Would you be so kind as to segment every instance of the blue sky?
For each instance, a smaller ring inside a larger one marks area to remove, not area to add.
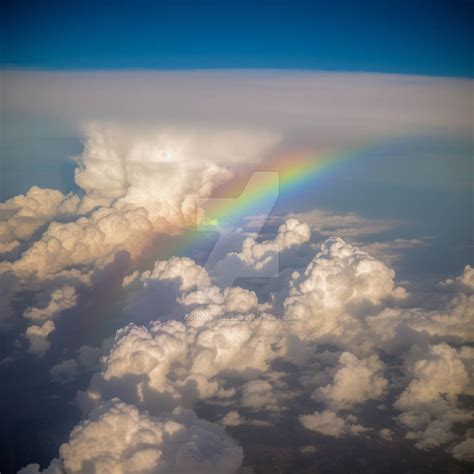
[[[15,68],[90,69],[152,68],[157,69],[230,68],[284,68],[387,72],[472,77],[474,1],[449,1],[323,1],[203,2],[181,1],[175,2],[153,1],[17,1],[7,0],[3,5],[1,42],[4,46],[1,52],[1,61],[4,66]]]

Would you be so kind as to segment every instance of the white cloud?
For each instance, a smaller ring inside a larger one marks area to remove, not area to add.
[[[33,325],[28,327],[25,332],[25,336],[29,343],[29,352],[40,357],[44,355],[49,349],[51,345],[50,341],[48,341],[48,337],[55,329],[55,325],[52,321],[48,320],[41,325]]]
[[[242,424],[242,421],[240,415],[238,411],[233,410],[229,412],[221,419],[220,423],[224,426],[238,426]]]
[[[156,229],[169,230],[174,227],[179,228],[186,224],[195,224],[196,197],[208,197],[214,188],[232,177],[229,166],[241,162],[256,161],[262,158],[264,153],[278,142],[278,137],[273,134],[231,129],[187,129],[183,127],[173,129],[156,126],[133,127],[115,124],[104,124],[94,123],[86,128],[87,142],[75,175],[76,182],[87,194],[81,205],[86,210],[97,205],[108,205],[116,199],[146,209]]]
[[[27,308],[23,314],[24,317],[33,320],[44,320],[53,318],[63,311],[73,307],[77,304],[77,296],[75,288],[68,285],[62,287],[57,289],[52,292],[48,303],[44,308],[32,307]]]
[[[4,71],[3,78],[5,97],[4,110],[18,114],[57,118],[68,133],[86,120],[112,118],[123,121],[148,122],[166,118],[166,123],[209,124],[233,128],[245,126],[251,129],[267,127],[288,133],[295,132],[309,136],[322,146],[337,143],[344,145],[369,138],[390,136],[421,130],[445,128],[469,137],[471,133],[470,99],[472,80],[387,74],[278,71],[231,71],[162,72],[158,71],[68,72]],[[7,136],[28,133],[28,130],[12,128]],[[297,90],[306,92],[298,95]]]
[[[470,462],[474,462],[474,438],[468,438],[453,447],[451,451],[453,455],[453,457],[459,460],[469,461]]]
[[[468,360],[473,358],[472,351],[457,350],[444,343],[430,346],[427,354],[414,362],[409,368],[412,378],[408,385],[394,404],[395,408],[402,411],[398,418],[399,422],[408,429],[407,438],[417,440],[416,446],[420,449],[426,449],[444,444],[455,437],[452,427],[455,422],[464,424],[472,422],[473,414],[457,407],[457,397],[462,393],[472,393],[471,380],[467,366]]]
[[[461,352],[450,346],[445,343],[430,346],[427,357],[416,361],[410,369],[413,378],[407,387],[396,402],[395,406],[400,409],[407,410],[425,406],[434,402],[447,400],[451,402],[455,401],[458,394],[462,393],[464,389],[469,383],[469,375],[464,362],[461,357]]]
[[[455,279],[449,279],[441,284],[453,287],[456,291],[453,297],[449,300],[444,308],[429,310],[421,308],[385,308],[380,314],[367,316],[366,321],[371,331],[379,342],[379,346],[388,351],[400,351],[402,347],[409,345],[414,339],[407,340],[407,329],[417,332],[419,340],[429,337],[433,343],[444,341],[458,343],[469,343],[474,341],[474,329],[472,323],[474,315],[474,295],[471,288],[463,281],[469,281],[470,267],[466,266],[463,274]]]
[[[17,474],[40,474],[38,473],[47,474],[64,474],[63,466],[60,460],[54,459],[46,469],[40,470],[40,464],[31,464],[19,470]]]
[[[272,386],[268,381],[260,380],[248,382],[242,386],[242,406],[254,409],[272,410],[277,409],[277,401]]]
[[[12,263],[4,263],[0,265],[0,270],[6,271],[11,270],[16,274],[24,278],[34,276],[42,278],[52,274],[56,274],[70,267],[102,265],[112,260],[115,253],[121,250],[125,250],[136,256],[142,249],[152,229],[146,209],[120,205],[109,208],[101,208],[95,211],[88,217],[81,217],[74,222],[64,223],[53,222],[38,241],[22,254],[20,258]]]
[[[407,322],[410,326],[417,331],[424,331],[431,336],[436,337],[452,338],[466,342],[470,342],[474,341],[474,328],[472,323],[474,316],[474,295],[467,296],[461,292],[450,301],[445,309],[430,311],[414,311],[412,320]]]
[[[280,225],[277,235],[274,240],[268,240],[258,243],[254,237],[249,237],[244,240],[241,252],[237,253],[232,253],[229,255],[234,255],[247,265],[259,270],[271,261],[275,254],[279,253],[285,249],[294,246],[299,246],[310,240],[311,235],[309,226],[305,223],[301,223],[295,219],[288,219],[284,224]]]
[[[0,204],[0,253],[7,252],[12,250],[19,246],[21,242],[30,238],[38,229],[58,216],[72,215],[76,212],[79,204],[79,197],[71,194],[65,195],[57,190],[32,186],[25,195],[17,195]]]
[[[309,211],[297,213],[289,213],[285,218],[293,218],[303,222],[307,222],[313,231],[318,233],[325,237],[336,236],[346,240],[354,242],[368,236],[384,232],[391,230],[400,225],[400,222],[392,220],[384,220],[364,217],[356,213],[348,213],[336,214],[323,209],[316,208]]]
[[[352,407],[353,405],[362,403],[367,400],[380,398],[384,393],[389,382],[383,377],[383,366],[377,356],[373,355],[365,359],[359,360],[355,355],[348,352],[343,352],[339,359],[339,364],[334,373],[333,383],[316,389],[313,393],[313,398],[324,401],[333,408],[338,409],[347,409]]]
[[[389,441],[393,439],[393,431],[387,428],[384,428],[378,431],[379,435],[384,439]]]
[[[456,284],[461,286],[461,288],[470,290],[474,292],[474,268],[469,265],[465,265],[464,269],[462,274],[454,279],[448,279],[443,283],[450,285]]]
[[[209,197],[214,188],[232,177],[232,169],[244,161],[258,161],[280,139],[272,133],[220,129],[170,129],[104,124],[93,124],[86,128],[86,144],[75,173],[76,182],[86,193],[80,204],[80,212],[85,213],[95,209],[91,214],[67,223],[53,222],[38,240],[15,261],[0,263],[0,272],[12,271],[22,278],[35,276],[41,279],[72,267],[100,266],[111,261],[118,251],[128,251],[132,257],[138,256],[155,232],[177,233],[187,226],[196,224],[198,199]],[[65,198],[59,191],[33,189],[34,193],[53,194],[53,204],[46,206],[47,216],[41,223],[51,219],[64,209],[70,211],[70,200],[77,208],[78,202],[76,197]],[[7,243],[16,238],[9,228],[22,229],[16,220],[10,226],[7,222],[2,229]],[[15,203],[6,202],[5,206],[10,213]]]
[[[100,472],[146,474],[157,473],[176,474],[198,473],[234,474],[242,463],[242,450],[228,437],[220,427],[200,419],[191,411],[180,408],[175,410],[172,414],[156,418],[151,417],[144,412],[140,412],[135,406],[122,403],[116,398],[92,411],[89,418],[77,425],[70,434],[69,441],[60,447],[60,458],[64,471],[73,474],[85,472]]]
[[[325,410],[321,412],[316,411],[312,414],[299,416],[300,423],[307,429],[318,432],[324,435],[339,438],[348,435],[352,435],[356,436],[368,430],[361,425],[356,423],[356,418],[350,415],[345,418],[340,417],[333,411]]]
[[[303,276],[295,283],[287,303],[288,308],[304,303],[306,299],[313,303],[316,309],[335,309],[340,308],[349,303],[367,300],[374,304],[380,303],[383,299],[393,296],[403,296],[403,291],[394,285],[394,272],[382,263],[363,251],[346,243],[338,237],[327,239],[322,245],[320,251],[306,269]]]
[[[179,279],[181,283],[179,290],[183,292],[187,292],[198,287],[206,287],[210,286],[210,279],[205,269],[189,258],[185,257],[174,257],[165,261],[157,261],[154,265],[153,270],[142,273],[140,277],[141,282],[145,284],[150,280],[168,280]],[[127,282],[124,278],[124,285],[130,284],[131,279],[127,277]]]
[[[321,250],[307,267],[302,275],[296,272],[292,275],[290,294],[284,303],[285,317],[294,322],[292,331],[304,340],[326,340],[340,343],[346,347],[351,341],[358,347],[350,349],[362,352],[367,351],[374,345],[374,341],[367,337],[367,329],[363,320],[352,307],[369,303],[375,305],[381,304],[385,300],[403,298],[406,293],[404,289],[396,286],[394,281],[395,273],[382,262],[374,258],[367,253],[346,243],[341,238],[329,238],[322,244]]]
[[[225,427],[234,427],[244,425],[253,426],[266,427],[273,426],[270,422],[257,419],[251,419],[241,416],[238,411],[232,410],[227,413],[219,422],[219,424]]]
[[[394,303],[406,293],[395,285],[395,273],[376,258],[338,238],[330,238],[323,243],[320,251],[302,274],[294,272],[290,284],[290,293],[283,306],[282,319],[295,313],[299,318],[284,320],[271,318],[266,312],[270,305],[260,304],[255,292],[239,287],[220,289],[215,286],[206,270],[189,258],[175,258],[157,262],[151,270],[126,276],[125,287],[157,291],[158,284],[176,280],[177,301],[189,309],[183,323],[174,320],[151,322],[148,327],[131,324],[118,331],[113,344],[102,359],[100,372],[94,375],[87,391],[79,396],[79,402],[86,413],[117,397],[155,415],[162,415],[180,405],[191,407],[198,401],[223,404],[231,409],[219,423],[224,426],[267,425],[264,421],[242,417],[234,408],[241,407],[258,411],[284,412],[286,403],[300,388],[289,389],[286,382],[268,376],[274,373],[271,364],[281,357],[303,366],[307,375],[314,367],[319,373],[299,378],[305,388],[313,390],[313,398],[324,403],[328,409],[299,417],[305,428],[335,437],[360,434],[368,429],[360,424],[353,415],[341,416],[338,410],[347,410],[368,400],[382,397],[390,386],[375,350],[389,350],[398,338],[401,327],[410,327],[419,334],[420,348],[423,340],[421,333],[439,337],[462,331],[467,319],[465,313],[472,295],[466,284],[458,285],[463,292],[456,295],[444,313],[417,309],[386,308],[376,315],[383,303]],[[446,444],[455,439],[452,426],[469,422],[471,415],[457,406],[457,395],[473,391],[469,365],[472,353],[468,348],[456,349],[445,344],[432,344],[427,352],[422,351],[411,365],[411,352],[407,357],[407,377],[412,378],[394,405],[400,412],[397,421],[420,449]],[[32,352],[43,353],[49,348],[48,335],[54,330],[54,326],[31,326],[26,333]],[[59,380],[74,376],[78,369],[78,363],[71,359],[51,368],[52,377]],[[55,313],[61,305],[59,294],[42,309],[35,308],[42,318]],[[318,354],[318,343],[337,342],[340,352]],[[136,457],[152,464],[155,458],[150,454]],[[240,378],[241,386],[226,385],[234,377]],[[381,431],[380,435],[389,440],[392,431]],[[423,321],[429,321],[428,329],[422,327]],[[97,359],[98,352],[93,350],[92,358]]]
[[[148,329],[131,324],[118,332],[111,351],[103,360],[103,368],[101,374],[94,377],[88,390],[81,398],[84,409],[95,404],[98,400],[107,399],[110,393],[118,394],[121,398],[143,406],[152,411],[164,406],[175,406],[180,403],[191,404],[198,399],[206,399],[212,396],[227,397],[235,392],[223,390],[223,378],[226,372],[243,373],[250,370],[263,372],[267,370],[271,361],[277,357],[277,350],[274,346],[280,332],[280,325],[277,321],[255,320],[212,319],[207,321],[191,321],[185,325],[176,321],[152,323]]]

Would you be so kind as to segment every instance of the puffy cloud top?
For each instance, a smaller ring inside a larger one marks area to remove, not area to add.
[[[26,329],[25,336],[29,343],[29,352],[35,355],[40,356],[44,355],[50,348],[51,344],[47,339],[50,334],[55,331],[55,325],[52,321],[48,320],[41,325],[34,325],[30,326]]]
[[[77,302],[77,296],[75,288],[69,285],[66,285],[53,291],[49,303],[44,308],[30,307],[24,312],[24,317],[33,320],[42,320],[52,318],[64,310],[74,307]]]
[[[252,237],[248,237],[243,243],[242,251],[239,253],[231,253],[250,266],[254,267],[258,270],[262,268],[272,259],[274,254],[278,253],[285,249],[295,245],[300,245],[310,240],[311,233],[309,226],[305,223],[301,223],[295,219],[288,219],[285,223],[280,226],[277,235],[274,240],[269,240],[259,243]]]
[[[142,250],[153,228],[145,209],[122,205],[109,208],[101,208],[95,211],[88,217],[82,217],[73,222],[65,223],[53,222],[39,240],[23,253],[21,258],[12,263],[1,263],[0,270],[12,270],[21,277],[35,276],[42,278],[59,272],[70,267],[89,265],[103,264],[111,260],[118,250],[127,250],[134,256]]]
[[[0,253],[12,250],[18,246],[20,242],[28,239],[42,226],[58,216],[69,215],[74,214],[77,210],[79,203],[79,197],[72,194],[64,195],[60,191],[46,188],[40,188],[33,185],[25,195],[19,195],[11,198],[0,204]]]
[[[325,241],[321,246],[321,250],[306,269],[302,281],[292,290],[291,295],[295,297],[305,296],[319,307],[330,309],[341,307],[350,302],[358,302],[366,300],[378,305],[384,298],[391,296],[403,296],[403,289],[395,288],[394,281],[394,271],[385,266],[382,262],[372,257],[367,253],[344,242],[341,238],[333,237]]]
[[[405,410],[418,408],[421,405],[440,400],[442,395],[450,400],[455,400],[457,395],[463,392],[463,390],[468,384],[470,379],[469,374],[461,357],[462,353],[454,348],[445,343],[430,346],[427,357],[416,361],[411,369],[413,377],[410,383],[398,400],[395,405],[397,408]]]
[[[84,209],[99,205],[109,205],[114,200],[119,199],[147,209],[155,225],[161,227],[165,223],[178,226],[195,215],[195,197],[207,197],[215,187],[231,177],[228,166],[243,161],[257,161],[270,148],[278,142],[278,137],[272,134],[233,130],[204,130],[169,129],[146,127],[140,128],[98,123],[86,127],[87,139],[85,149],[80,159],[80,165],[75,174],[76,183],[88,193],[82,204]]]
[[[196,264],[192,259],[185,257],[172,257],[171,259],[164,261],[159,261],[155,263],[153,270],[145,272],[140,277],[141,281],[145,283],[149,280],[171,280],[176,278],[181,280],[180,290],[184,292],[197,287],[205,287],[210,286],[210,280],[209,276],[204,268]]]
[[[343,352],[339,359],[339,365],[334,375],[334,380],[332,384],[329,384],[315,391],[313,395],[316,399],[321,399],[337,409],[346,409],[370,399],[375,399],[380,397],[384,392],[389,382],[382,375],[382,371],[383,367],[377,356],[373,355],[365,359],[360,360],[354,355],[348,352]]]
[[[217,474],[234,474],[241,465],[243,456],[242,451],[224,432],[220,427],[200,419],[192,411],[179,408],[169,415],[154,419],[134,406],[126,404],[115,398],[95,409],[89,417],[74,428],[70,435],[69,441],[60,447],[60,460],[54,463],[58,472],[66,472],[72,474],[88,472],[123,474],[150,474],[154,473],[173,474],[187,474],[191,472],[199,474],[206,474],[210,472]],[[38,472],[37,467],[32,464],[21,472]]]
[[[321,412],[316,411],[312,414],[299,416],[299,420],[302,425],[309,430],[316,431],[324,435],[339,438],[345,435],[357,435],[368,430],[361,425],[356,423],[356,418],[352,416],[349,416],[345,419],[337,415],[334,411],[325,410]]]

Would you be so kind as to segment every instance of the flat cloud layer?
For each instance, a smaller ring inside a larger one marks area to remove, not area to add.
[[[310,134],[323,146],[336,143],[343,144],[366,138],[406,133],[429,128],[443,128],[470,136],[470,96],[473,84],[469,80],[358,73],[292,72],[225,71],[184,73],[174,72],[37,72],[5,71],[3,77],[3,85],[5,92],[5,111],[15,113],[33,113],[42,116],[61,118],[66,129],[77,129],[77,125],[91,120],[130,120],[136,122],[151,122],[210,124],[233,128],[250,128],[261,127],[287,133]],[[17,134],[18,130],[11,127],[11,134]]]

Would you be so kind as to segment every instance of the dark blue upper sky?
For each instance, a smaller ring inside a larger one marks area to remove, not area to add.
[[[473,77],[473,1],[450,0],[444,1],[401,0],[277,1],[169,1],[69,1],[3,0],[1,19],[1,63],[8,67],[63,69],[157,68],[162,69],[227,68],[291,68],[353,71],[357,70]]]

